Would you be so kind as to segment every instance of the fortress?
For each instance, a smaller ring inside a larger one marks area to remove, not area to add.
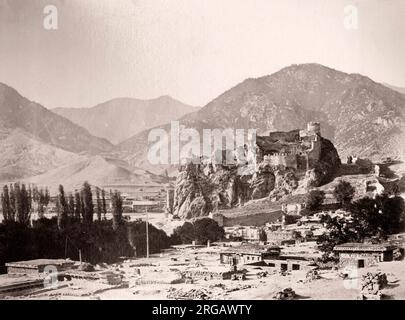
[[[311,122],[307,124],[307,128],[302,130],[294,130],[287,132],[272,132],[267,136],[256,136],[256,151],[257,155],[256,162],[258,164],[264,162],[273,167],[282,167],[305,171],[314,168],[315,164],[319,161],[321,153],[321,139],[320,124],[316,122]]]

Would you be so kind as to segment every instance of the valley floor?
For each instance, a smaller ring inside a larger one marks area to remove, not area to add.
[[[382,291],[384,299],[405,299],[405,261],[383,262],[376,266],[368,268],[358,269],[358,275],[354,274],[349,280],[343,280],[339,275],[339,270],[325,270],[319,272],[320,279],[306,281],[306,271],[292,271],[284,275],[268,267],[243,266],[247,271],[246,280],[197,280],[192,284],[181,283],[175,284],[163,284],[178,271],[197,267],[208,270],[215,270],[221,268],[219,261],[220,246],[214,246],[210,248],[202,247],[184,247],[166,250],[163,254],[152,255],[149,260],[145,258],[139,259],[127,260],[120,264],[105,266],[99,272],[110,270],[122,274],[124,282],[115,286],[106,284],[96,280],[75,279],[58,283],[58,288],[43,290],[32,291],[24,295],[18,294],[2,298],[20,299],[92,299],[109,300],[170,299],[170,294],[177,291],[188,292],[203,295],[208,299],[223,299],[227,300],[252,299],[273,299],[276,293],[287,288],[292,288],[296,294],[296,299],[324,299],[328,300],[357,299],[360,291],[359,287],[361,275],[370,271],[381,271],[387,274],[388,284]],[[269,275],[262,278],[257,278],[257,272],[268,271]],[[138,282],[140,278],[148,279],[149,283],[142,284]]]

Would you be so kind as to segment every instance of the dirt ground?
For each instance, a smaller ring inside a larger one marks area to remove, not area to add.
[[[382,290],[385,299],[405,299],[405,261],[393,262],[382,262],[376,267],[360,269],[354,272],[349,280],[344,280],[340,277],[338,271],[325,270],[318,273],[321,278],[307,282],[305,278],[306,271],[292,271],[286,275],[282,275],[271,268],[265,267],[243,266],[247,271],[246,280],[197,280],[192,284],[181,283],[175,284],[152,283],[144,284],[137,284],[136,280],[141,276],[158,281],[163,281],[168,278],[168,274],[176,275],[180,271],[193,267],[209,269],[221,268],[219,261],[219,252],[224,249],[216,246],[209,248],[195,248],[187,247],[168,250],[161,254],[153,255],[149,258],[127,260],[120,264],[110,265],[108,269],[122,274],[124,282],[122,285],[112,286],[99,281],[74,279],[67,282],[61,282],[59,288],[45,291],[31,292],[31,294],[20,298],[39,299],[89,299],[112,300],[125,299],[129,300],[146,299],[168,299],[168,294],[174,290],[190,291],[195,290],[204,292],[207,299],[230,299],[234,300],[245,299],[272,299],[276,293],[286,288],[292,288],[297,295],[296,299],[324,299],[329,300],[356,299],[359,294],[360,277],[364,273],[370,271],[382,271],[388,275],[388,286]],[[262,271],[268,271],[269,275],[259,279],[256,274]]]

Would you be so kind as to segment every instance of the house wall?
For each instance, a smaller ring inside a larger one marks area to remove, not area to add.
[[[358,261],[360,260],[364,260],[364,267],[367,267],[375,265],[379,262],[384,261],[384,255],[383,253],[375,252],[343,252],[339,253],[339,263],[340,267],[352,267],[357,268],[358,266]]]
[[[263,258],[261,254],[255,253],[250,254],[248,253],[220,253],[220,261],[222,264],[226,264],[233,265],[234,262],[238,265],[252,264],[257,263],[263,261]]]
[[[284,260],[268,259],[270,260],[265,260],[265,263],[270,267],[275,269],[279,271],[284,271],[282,270],[289,271],[308,270],[308,271],[312,269],[312,268],[313,267],[309,266],[310,262],[305,260],[289,260],[291,259]]]

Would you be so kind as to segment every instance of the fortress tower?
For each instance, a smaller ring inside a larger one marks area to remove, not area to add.
[[[318,122],[309,122],[307,125],[307,131],[308,135],[311,134],[316,134],[320,135],[321,133],[320,127],[320,123]]]

